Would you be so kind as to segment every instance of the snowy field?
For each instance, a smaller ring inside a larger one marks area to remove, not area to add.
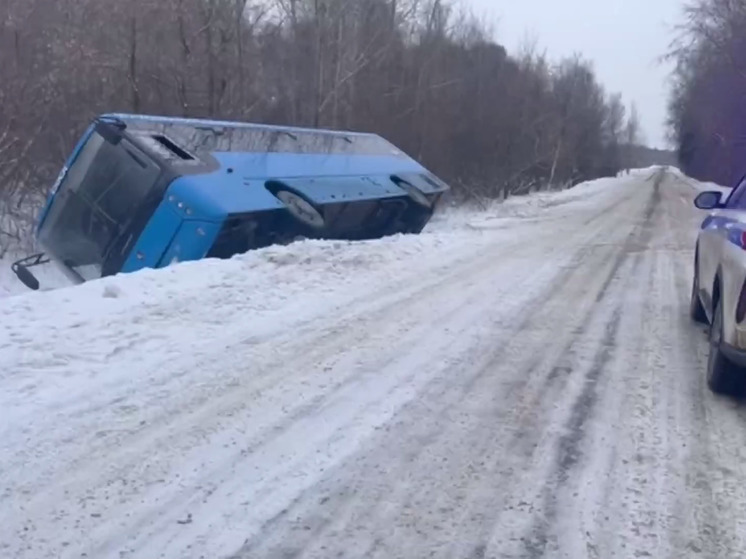
[[[690,202],[702,186],[668,170],[659,182],[655,168],[597,181],[566,191],[513,199],[482,212],[454,210],[437,217],[423,234],[359,243],[310,241],[262,250],[227,261],[205,261],[30,294],[4,271],[0,304],[0,558],[325,558],[329,557],[420,558],[484,558],[737,557],[746,546],[746,406],[712,396],[704,387],[706,337],[687,317],[693,243],[700,215]]]

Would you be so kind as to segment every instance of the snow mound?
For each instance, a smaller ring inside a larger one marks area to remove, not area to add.
[[[10,253],[0,259],[0,299],[10,296],[29,293],[28,289],[17,279],[11,268],[13,262],[27,255],[28,254]],[[51,263],[38,266],[33,268],[34,275],[39,279],[42,290],[51,290],[70,286],[71,283],[61,270]]]
[[[678,178],[682,182],[688,185],[697,191],[718,191],[724,194],[729,195],[733,188],[710,182],[702,182],[690,177],[677,168],[669,168],[669,172]]]
[[[394,259],[408,266],[422,251],[443,245],[454,246],[474,242],[475,230],[492,229],[512,229],[527,220],[546,217],[549,210],[561,211],[561,207],[567,204],[597,203],[598,196],[608,195],[618,188],[625,188],[633,179],[606,178],[583,183],[567,190],[544,192],[510,198],[502,202],[495,202],[485,209],[459,207],[446,209],[433,218],[421,235],[398,235],[378,240],[361,242],[331,241],[304,241],[285,246],[273,246],[235,257],[228,261],[186,262],[164,270],[146,270],[137,274],[105,279],[75,288],[86,297],[102,290],[101,283],[115,282],[120,291],[108,290],[104,298],[122,301],[134,297],[133,303],[155,296],[154,289],[168,296],[192,290],[197,292],[235,274],[238,278],[235,285],[256,291],[268,288],[263,283],[252,285],[252,278],[272,277],[271,285],[287,283],[299,285],[297,276],[323,268],[325,274],[368,273],[378,267],[391,264]],[[43,292],[31,293],[19,282],[10,269],[12,259],[0,260],[0,298],[13,296],[34,297],[42,308],[56,300],[56,296],[47,297]],[[69,280],[54,265],[48,264],[34,269],[44,291],[71,287]],[[60,298],[62,306],[68,294]],[[290,277],[283,277],[287,268]]]
[[[575,208],[585,207],[599,203],[601,197],[614,196],[618,189],[625,189],[637,181],[633,176],[622,178],[604,178],[581,183],[571,188],[559,191],[545,191],[523,196],[516,196],[500,202],[496,201],[483,210],[478,210],[463,208],[455,208],[446,212],[438,219],[433,219],[432,226],[438,230],[449,229],[460,229],[509,228],[522,221],[547,218],[553,215],[560,217],[563,213],[563,206],[570,204]]]

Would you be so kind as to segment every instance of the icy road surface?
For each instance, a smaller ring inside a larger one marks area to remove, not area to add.
[[[697,187],[675,176],[648,171],[507,204],[483,215],[457,214],[435,221],[427,234],[360,244],[310,242],[265,250],[224,263],[202,262],[54,291],[0,299],[0,557],[17,559],[72,558],[460,558],[736,558],[746,546],[746,407],[711,395],[704,387],[706,336],[686,317],[697,214],[690,204]]]

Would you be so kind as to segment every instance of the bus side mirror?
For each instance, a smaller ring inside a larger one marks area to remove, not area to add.
[[[107,142],[113,145],[118,145],[122,139],[125,126],[111,122],[101,121],[96,122],[95,131]]]
[[[36,291],[40,288],[40,284],[38,280],[29,269],[25,266],[21,264],[16,263],[11,266],[13,271],[21,282],[27,287],[32,290]]]

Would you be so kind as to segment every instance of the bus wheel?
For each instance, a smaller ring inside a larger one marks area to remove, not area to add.
[[[284,190],[280,190],[276,193],[276,197],[283,202],[291,215],[296,219],[305,225],[317,230],[325,228],[325,222],[324,218],[317,208],[309,201],[300,195],[290,191]]]

